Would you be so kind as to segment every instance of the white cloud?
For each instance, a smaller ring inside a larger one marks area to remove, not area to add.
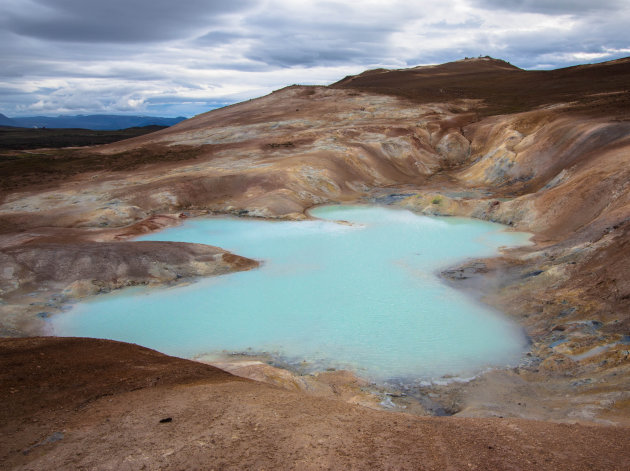
[[[0,7],[0,112],[10,116],[38,112],[49,114],[84,112],[148,112],[167,115],[199,113],[210,107],[255,97],[292,83],[327,84],[370,67],[402,67],[453,60],[467,56],[492,55],[526,68],[550,68],[626,56],[630,50],[627,26],[630,22],[630,2],[620,1],[561,0],[554,2],[539,0],[425,0],[413,2],[364,0],[314,2],[303,0],[240,0],[232,3],[215,0],[193,0],[185,2],[166,0],[111,0],[105,3],[93,0],[4,0]]]

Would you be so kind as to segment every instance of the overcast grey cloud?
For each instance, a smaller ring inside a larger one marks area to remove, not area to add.
[[[496,9],[515,12],[530,12],[547,14],[564,15],[579,14],[594,11],[613,11],[622,7],[626,0],[606,0],[602,1],[586,0],[475,0],[473,4],[486,9]]]
[[[222,15],[235,12],[253,4],[251,0],[186,0],[181,2],[170,0],[110,0],[104,1],[82,0],[2,0],[8,3],[5,6],[3,26],[19,35],[54,41],[85,42],[132,42],[163,41],[175,38],[184,38],[190,36],[194,31],[203,29],[219,22]]]
[[[224,104],[255,97],[293,83],[326,84],[373,67],[404,67],[455,60],[468,56],[489,55],[504,59],[522,68],[553,68],[630,56],[630,0],[429,0],[403,1],[349,0],[345,1],[269,0],[182,0],[0,0],[0,112],[10,116],[39,114],[124,113],[190,116]]]
[[[248,20],[247,29],[257,33],[256,40],[251,41],[244,57],[278,67],[325,65],[345,63],[368,63],[385,54],[383,49],[388,47],[388,37],[396,31],[396,24],[400,24],[405,19],[402,14],[383,22],[384,18],[365,18],[357,17],[363,21],[349,21],[339,12],[333,17],[334,12],[319,12],[313,16],[306,13],[287,16],[285,12],[275,11],[262,14]]]

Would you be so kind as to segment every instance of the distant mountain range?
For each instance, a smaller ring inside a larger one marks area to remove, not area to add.
[[[142,127],[155,125],[160,126],[171,126],[187,119],[183,117],[172,118],[143,116],[113,115],[81,115],[49,117],[39,116],[10,118],[0,113],[0,126],[9,126],[27,128],[75,128],[95,130],[118,130],[133,127]]]

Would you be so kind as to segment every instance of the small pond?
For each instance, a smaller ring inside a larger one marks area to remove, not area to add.
[[[300,364],[307,369],[345,368],[374,381],[397,379],[427,379],[450,375],[471,375],[487,367],[516,364],[527,346],[523,331],[511,321],[443,282],[438,276],[439,270],[471,257],[493,256],[500,246],[526,245],[528,234],[505,231],[505,226],[471,219],[426,217],[404,210],[373,206],[326,206],[311,211],[316,220],[295,222],[232,218],[200,218],[186,221],[183,225],[146,236],[140,239],[208,243],[263,262],[260,269],[200,280],[187,285],[162,289],[130,288],[75,304],[70,311],[51,318],[52,328],[57,335],[107,338],[140,344],[173,355],[184,357],[231,352],[266,353],[280,362]]]

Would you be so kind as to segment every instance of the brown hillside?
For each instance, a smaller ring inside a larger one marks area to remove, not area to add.
[[[371,71],[352,77],[347,77],[331,86],[335,88],[354,89],[375,93],[381,93],[409,98],[422,103],[441,102],[458,99],[481,99],[486,106],[477,112],[483,116],[528,111],[540,106],[570,102],[575,109],[600,114],[613,115],[619,113],[626,117],[630,104],[630,57],[598,64],[578,66],[548,71],[529,71],[520,69],[504,61],[488,58],[478,58],[459,61],[436,66],[417,67],[408,69]]]
[[[358,469],[443,470],[447,469],[594,470],[622,470],[630,466],[630,429],[621,427],[559,424],[513,419],[456,419],[420,418],[403,414],[380,412],[240,379],[208,365],[169,357],[141,347],[101,339],[0,339],[0,396],[3,406],[0,416],[0,455],[3,469],[97,469],[101,470],[170,469],[273,469],[277,470]]]

